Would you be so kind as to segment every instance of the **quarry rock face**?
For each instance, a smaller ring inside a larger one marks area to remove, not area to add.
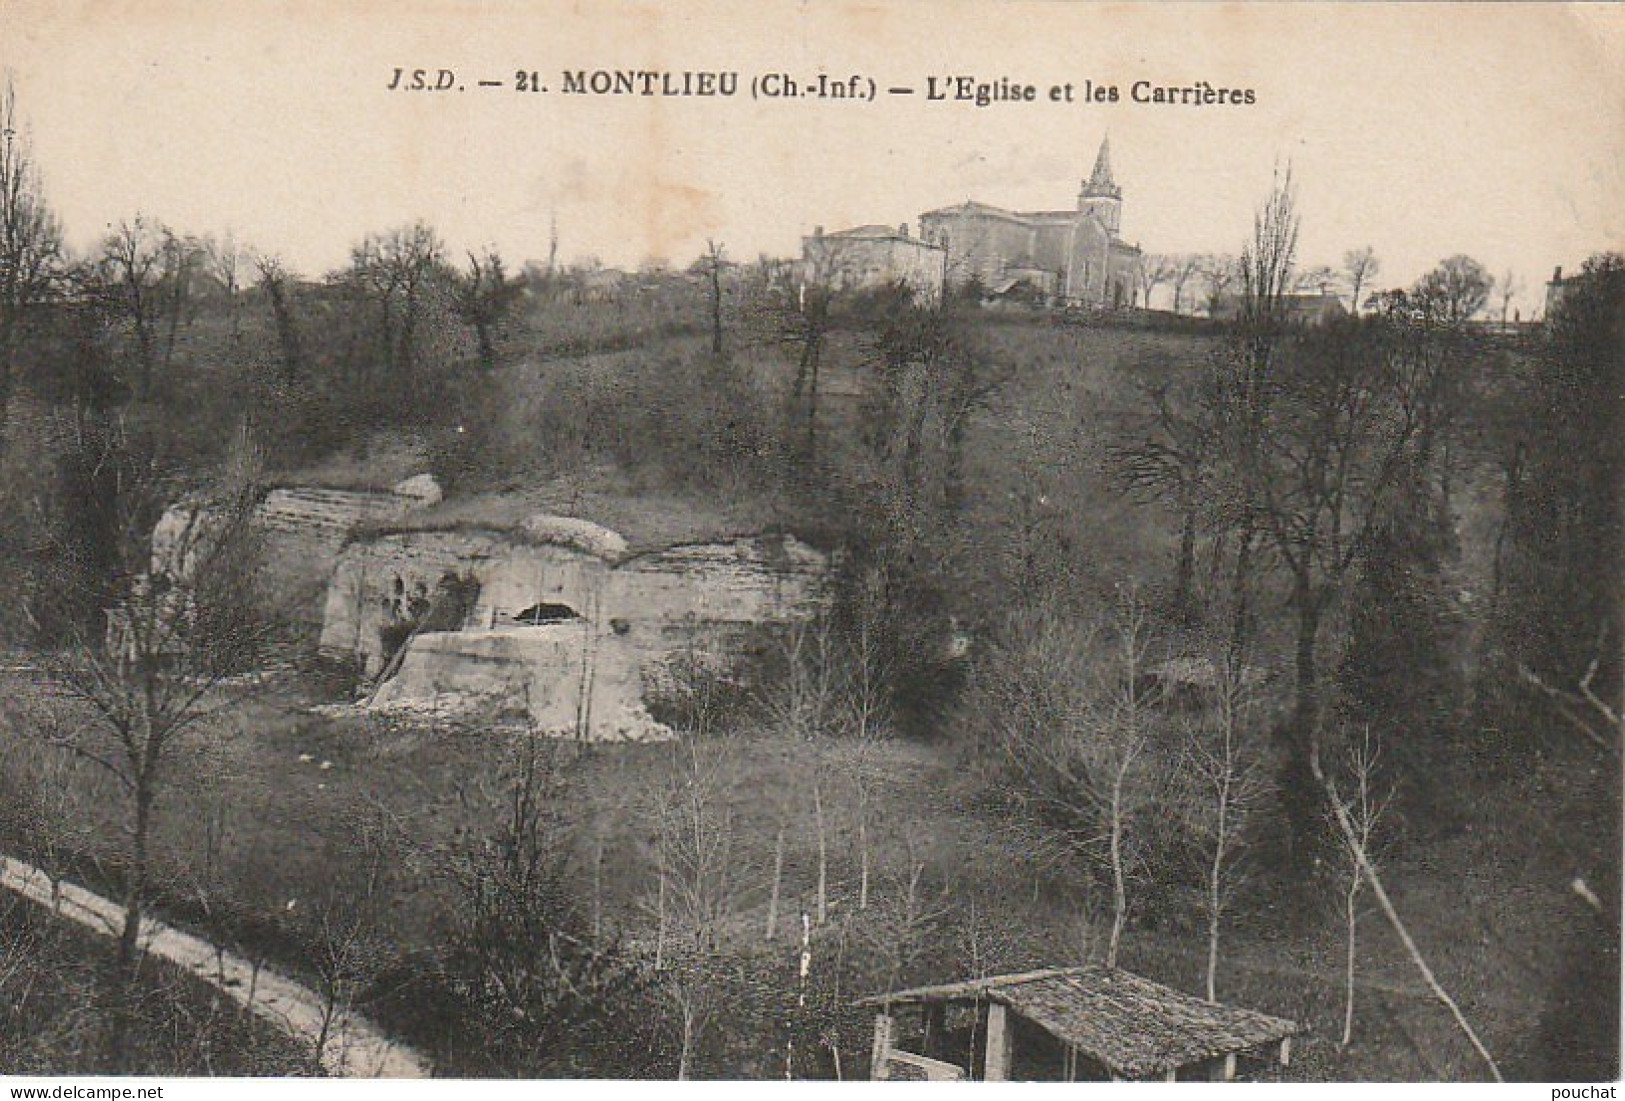
[[[618,534],[573,517],[537,516],[515,530],[479,529],[399,531],[351,542],[340,555],[326,594],[321,646],[328,654],[357,658],[368,674],[386,678],[373,699],[380,707],[438,695],[493,695],[527,711],[536,729],[605,741],[670,736],[649,715],[643,700],[649,688],[669,679],[674,662],[728,663],[752,628],[806,621],[828,605],[828,556],[788,536],[758,535],[630,553]]]
[[[261,541],[266,579],[296,618],[310,620],[320,614],[333,564],[351,534],[368,525],[397,521],[417,509],[439,500],[439,487],[429,475],[421,475],[403,482],[393,491],[348,490],[301,486],[272,488],[254,508],[252,520]],[[178,576],[191,568],[186,559],[207,544],[208,532],[226,521],[217,508],[205,503],[182,502],[168,507],[153,529],[151,569],[154,574]]]
[[[673,731],[654,720],[642,702],[642,687],[636,655],[612,636],[602,637],[582,621],[503,631],[421,633],[411,640],[394,675],[382,685],[369,706],[392,710],[405,701],[472,697],[486,701],[486,707],[524,711],[533,730],[560,736],[585,736],[596,741],[651,741],[671,739]]]

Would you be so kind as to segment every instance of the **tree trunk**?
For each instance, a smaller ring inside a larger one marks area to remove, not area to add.
[[[1317,790],[1310,766],[1310,756],[1316,732],[1319,694],[1317,651],[1323,601],[1304,578],[1295,582],[1292,601],[1298,618],[1294,665],[1294,703],[1292,716],[1282,729],[1284,744],[1279,776],[1280,795],[1289,828],[1288,842],[1294,861],[1306,861],[1312,849],[1312,840],[1319,827]]]
[[[858,828],[860,852],[860,878],[858,908],[861,912],[867,909],[869,897],[870,875],[870,858],[866,822],[861,816],[858,823]]]
[[[1230,660],[1238,669],[1251,639],[1250,576],[1253,550],[1256,536],[1251,523],[1246,523],[1238,533],[1235,565],[1232,582],[1230,649]]]
[[[1110,813],[1110,861],[1113,879],[1114,909],[1106,962],[1108,969],[1116,967],[1121,938],[1126,919],[1126,880],[1123,863],[1122,844],[1123,825],[1122,820],[1122,801],[1123,787],[1128,769],[1128,762],[1126,758],[1116,771],[1112,791]]]
[[[1220,932],[1220,920],[1216,884],[1216,880],[1210,888],[1208,932],[1208,948],[1206,978],[1206,998],[1209,1003],[1216,1004],[1216,975],[1218,963]]]
[[[1357,897],[1361,881],[1360,869],[1357,861],[1345,899],[1346,937],[1345,983],[1346,993],[1343,1029],[1340,1046],[1347,1047],[1351,1041],[1355,1002],[1356,945],[1357,929]]]
[[[143,400],[151,396],[153,383],[155,350],[153,346],[155,338],[151,330],[151,320],[145,318],[138,312],[135,319],[138,353],[138,396]]]
[[[664,963],[664,952],[667,924],[667,876],[663,861],[658,873],[657,902],[657,933],[654,964],[656,971],[662,970]]]
[[[766,920],[765,939],[771,941],[776,935],[779,917],[784,851],[784,829],[782,824],[777,833],[775,843],[773,876]]]
[[[135,794],[135,815],[133,831],[131,864],[127,874],[125,913],[120,937],[118,958],[121,972],[126,982],[132,978],[136,968],[147,878],[148,844],[153,797],[149,779],[138,776]]]
[[[1292,600],[1298,616],[1294,666],[1294,700],[1293,723],[1297,735],[1306,746],[1308,735],[1314,724],[1318,691],[1317,651],[1321,609],[1318,597],[1306,580],[1295,584]]]
[[[711,314],[711,353],[714,358],[721,359],[724,350],[722,316],[722,296],[720,284],[719,261],[713,260],[710,276],[711,292],[710,298]]]
[[[1227,731],[1227,744],[1224,765],[1226,772],[1220,791],[1213,858],[1209,871],[1208,894],[1208,952],[1206,982],[1207,1002],[1216,1003],[1216,975],[1218,963],[1222,901],[1222,887],[1223,865],[1228,842],[1229,784],[1232,762]]]
[[[692,1050],[694,1039],[694,1012],[685,999],[680,1011],[682,1020],[680,1060],[676,1080],[687,1081],[690,1075]]]
[[[817,885],[817,920],[820,927],[827,922],[827,845],[826,826],[824,817],[820,782],[815,782],[813,791],[818,852]]]
[[[1176,614],[1189,622],[1194,615],[1194,581],[1197,514],[1195,508],[1188,508],[1183,519],[1180,546],[1176,572],[1176,584],[1175,603]]]

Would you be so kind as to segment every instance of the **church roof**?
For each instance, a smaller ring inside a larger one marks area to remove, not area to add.
[[[894,238],[900,236],[897,226],[882,224],[867,224],[825,234],[826,237],[871,239],[878,238]]]
[[[965,215],[995,217],[1016,221],[1027,221],[1027,216],[1019,213],[972,200],[968,200],[962,203],[925,212],[921,217],[942,216],[961,216]]]

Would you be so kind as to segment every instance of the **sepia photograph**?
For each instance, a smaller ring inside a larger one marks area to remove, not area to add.
[[[1585,4],[1117,3],[1053,0],[401,0],[397,3],[0,0],[0,1080],[10,1098],[170,1098],[310,1078],[679,1082],[1546,1083],[1556,1098],[1612,1097],[1621,1073],[1621,882],[1625,731],[1625,8]]]

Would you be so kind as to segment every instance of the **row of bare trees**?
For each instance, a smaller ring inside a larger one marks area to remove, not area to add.
[[[1339,266],[1318,265],[1292,271],[1284,293],[1336,295],[1340,301],[1346,297],[1349,313],[1359,314],[1373,308],[1390,310],[1396,295],[1406,303],[1423,303],[1430,314],[1450,323],[1458,323],[1478,316],[1495,303],[1503,328],[1509,323],[1513,300],[1525,291],[1524,283],[1510,270],[1497,280],[1477,261],[1465,255],[1450,256],[1420,278],[1409,290],[1376,292],[1382,266],[1373,248],[1367,246],[1346,252]],[[1141,298],[1148,305],[1157,288],[1167,286],[1171,294],[1169,308],[1175,313],[1221,316],[1235,313],[1243,291],[1238,257],[1221,253],[1147,254],[1139,271]]]
[[[251,270],[272,314],[285,382],[307,374],[311,341],[299,326],[317,324],[311,292],[277,255],[243,246],[230,232],[218,237],[188,235],[143,212],[112,225],[87,255],[75,256],[66,248],[60,224],[49,203],[13,85],[9,81],[0,92],[0,445],[2,449],[26,341],[47,339],[65,316],[94,312],[119,348],[115,366],[128,398],[148,402],[175,371],[181,336],[206,301],[225,307],[233,342],[240,339],[246,270]],[[463,271],[451,266],[438,234],[424,222],[415,222],[387,232],[366,235],[353,249],[349,266],[328,276],[328,285],[349,296],[362,316],[348,346],[349,370],[366,386],[387,378],[410,394],[423,356],[423,328],[438,315],[472,334],[480,367],[495,367],[501,335],[522,286],[493,247],[469,254]]]

